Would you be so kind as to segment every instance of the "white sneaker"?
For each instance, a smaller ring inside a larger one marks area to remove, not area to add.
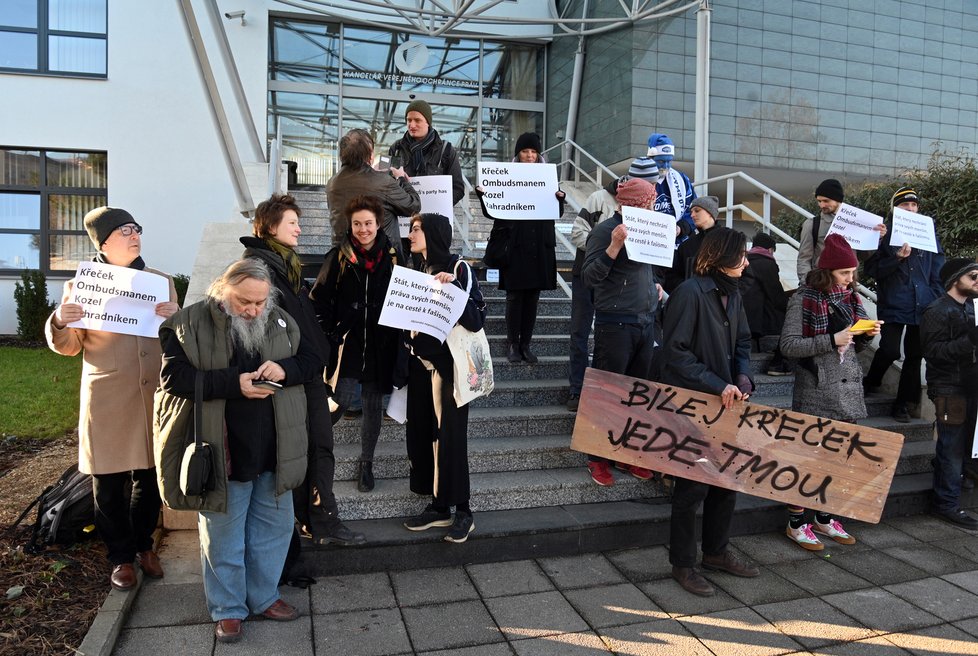
[[[825,524],[819,523],[817,518],[812,526],[814,532],[824,535],[831,538],[840,544],[851,545],[856,543],[856,539],[847,533],[839,521],[833,518],[829,523]]]
[[[812,530],[812,524],[803,524],[799,529],[791,528],[790,523],[786,529],[786,536],[797,543],[803,548],[810,551],[819,551],[824,549],[824,546],[815,535]]]

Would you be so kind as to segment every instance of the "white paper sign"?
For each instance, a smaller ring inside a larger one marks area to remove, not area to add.
[[[673,216],[659,212],[632,207],[621,207],[623,222],[627,230],[625,246],[629,258],[638,262],[671,267],[673,263],[676,233],[676,220]]]
[[[922,214],[910,212],[898,207],[894,207],[893,212],[892,234],[890,240],[891,246],[898,249],[905,243],[909,244],[911,248],[916,248],[934,253],[938,253],[934,224],[934,220],[930,217]]]
[[[559,205],[555,195],[558,190],[557,171],[555,164],[521,163],[478,162],[478,174],[479,185],[484,192],[483,201],[488,211],[495,219],[559,219]]]
[[[95,262],[81,262],[78,267],[70,295],[67,302],[81,305],[84,311],[83,319],[67,325],[71,327],[158,338],[158,331],[163,319],[155,313],[155,304],[170,301],[168,280],[163,276],[134,269]]]
[[[391,393],[386,411],[387,415],[400,424],[404,424],[407,419],[407,385],[395,390]]]
[[[430,335],[443,342],[463,312],[468,296],[464,290],[453,284],[442,284],[437,282],[432,275],[395,265],[378,323],[389,327],[422,332]]]
[[[842,203],[839,208],[827,234],[841,234],[854,250],[876,250],[879,245],[880,233],[873,228],[883,223],[883,219],[876,215],[856,207]]]
[[[420,212],[440,214],[447,217],[454,229],[454,208],[452,192],[452,175],[436,175],[434,176],[418,176],[410,178],[410,182],[419,195],[421,205]],[[401,238],[407,238],[410,230],[410,217],[404,216],[398,217]]]
[[[498,285],[500,271],[497,269],[490,268],[486,270],[486,283],[497,283]]]

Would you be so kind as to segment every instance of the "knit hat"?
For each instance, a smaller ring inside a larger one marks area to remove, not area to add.
[[[430,127],[432,123],[432,113],[430,105],[424,100],[417,99],[409,103],[405,111],[405,120],[409,112],[413,111],[421,113]]]
[[[815,191],[815,196],[822,196],[841,203],[844,199],[844,193],[842,185],[837,179],[826,179],[819,184]]]
[[[824,248],[818,259],[817,265],[819,269],[832,270],[854,268],[858,266],[858,261],[856,255],[847,241],[840,234],[834,233],[828,235],[825,239]]]
[[[774,251],[776,247],[776,241],[769,235],[763,232],[759,232],[754,235],[752,246],[763,248]]]
[[[940,277],[946,290],[950,289],[959,278],[969,272],[974,270],[978,270],[978,262],[971,258],[960,257],[948,260],[940,270]]]
[[[648,157],[639,157],[632,162],[627,173],[628,177],[642,179],[654,184],[658,181],[658,166],[652,158]]]
[[[919,204],[919,197],[915,190],[908,186],[904,186],[897,190],[892,197],[892,206],[896,207],[901,204],[907,202],[914,202]]]
[[[648,140],[648,149],[647,156],[652,157],[666,157],[670,160],[675,156],[675,147],[672,140],[667,135],[659,133],[652,133]]]
[[[690,206],[690,210],[694,207],[699,207],[707,211],[716,220],[719,211],[718,200],[717,196],[701,196],[693,200]]]
[[[94,209],[87,213],[83,220],[84,226],[96,248],[100,248],[116,228],[129,223],[138,224],[129,212],[120,208],[100,207]]]
[[[538,153],[542,153],[542,142],[540,136],[535,133],[526,132],[520,135],[516,142],[514,156],[518,158],[521,151],[525,149],[533,149]]]
[[[656,195],[656,191],[654,185],[643,179],[639,178],[628,178],[618,186],[616,197],[618,203],[622,206],[635,207],[644,209],[648,209]]]

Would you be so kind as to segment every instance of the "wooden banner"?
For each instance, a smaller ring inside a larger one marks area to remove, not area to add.
[[[900,434],[746,402],[736,402],[732,410],[724,410],[717,396],[589,368],[586,373],[571,445],[572,449],[680,477],[862,521],[879,522],[905,438]]]

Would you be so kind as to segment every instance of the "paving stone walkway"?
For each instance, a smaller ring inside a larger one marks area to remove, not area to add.
[[[360,574],[323,578],[308,589],[283,588],[283,598],[299,608],[301,618],[288,624],[259,620],[245,622],[242,642],[230,645],[216,643],[205,606],[195,532],[170,532],[161,551],[167,578],[144,583],[115,646],[116,656],[202,654],[285,654],[289,656],[381,656],[401,654],[450,654],[454,656],[553,655],[721,655],[829,654],[842,656],[961,655],[978,653],[978,535],[924,515],[886,520],[879,525],[845,524],[860,541],[851,547],[831,544],[821,553],[805,552],[778,533],[735,538],[732,546],[761,565],[761,576],[755,580],[708,573],[719,592],[713,599],[689,595],[670,579],[665,547],[453,567]]]

